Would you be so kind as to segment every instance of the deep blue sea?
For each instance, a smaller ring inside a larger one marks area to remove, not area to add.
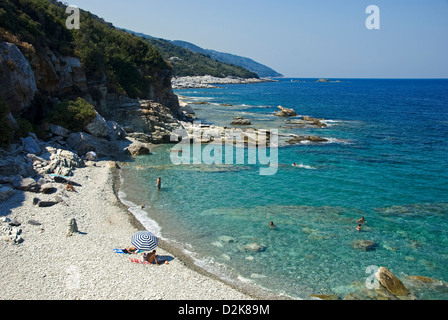
[[[260,176],[259,165],[174,165],[170,160],[171,144],[155,148],[149,156],[138,157],[122,169],[123,186],[121,196],[141,221],[151,230],[197,259],[197,264],[230,281],[250,287],[254,285],[295,298],[308,299],[310,294],[333,294],[343,298],[346,294],[364,289],[371,273],[365,271],[369,266],[386,267],[410,287],[418,299],[448,299],[448,271],[448,80],[393,80],[343,79],[318,84],[315,79],[282,79],[278,82],[241,85],[221,85],[216,89],[193,89],[175,90],[183,100],[190,102],[198,118],[204,123],[228,126],[235,115],[250,118],[253,127],[264,129],[278,129],[281,135],[315,135],[329,139],[326,143],[279,144],[277,174],[270,176]],[[296,110],[299,120],[303,115],[325,119],[327,129],[286,124],[286,119],[273,115],[279,105]],[[438,281],[429,289],[411,282],[409,276],[428,276]],[[376,243],[374,250],[364,251],[353,246],[359,239]],[[367,222],[361,231],[356,230],[357,222],[363,215]],[[256,243],[263,250],[259,252],[247,250],[246,246]],[[158,193],[155,180],[162,176],[162,190]],[[276,224],[275,230],[269,227],[270,220]],[[146,206],[144,211],[139,209],[140,204]]]

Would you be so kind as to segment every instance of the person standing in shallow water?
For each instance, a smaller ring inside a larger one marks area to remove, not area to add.
[[[158,190],[161,190],[161,178],[160,176],[157,180],[157,186]]]

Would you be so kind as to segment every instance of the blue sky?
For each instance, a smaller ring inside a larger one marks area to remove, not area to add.
[[[286,76],[298,77],[353,78],[448,78],[448,0],[239,0],[218,1],[214,0],[176,0],[164,1],[142,0],[68,0],[69,4],[76,5],[101,17],[117,26],[165,39],[189,41],[201,47],[248,57],[271,67]],[[380,8],[380,30],[368,30],[364,24],[368,16],[366,9],[371,4]]]

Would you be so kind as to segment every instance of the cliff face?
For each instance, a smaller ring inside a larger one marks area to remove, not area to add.
[[[122,126],[131,128],[136,118],[142,118],[146,121],[138,121],[140,130],[150,134],[154,128],[154,124],[146,118],[148,105],[154,104],[162,106],[153,108],[165,113],[168,118],[182,119],[183,115],[179,110],[179,102],[171,87],[172,68],[165,62],[157,50],[139,38],[119,30],[90,13],[81,10],[81,29],[77,31],[69,30],[65,27],[66,5],[56,1],[40,0],[1,0],[0,8],[0,97],[8,104],[13,118],[24,118],[37,126],[43,124],[53,108],[65,99],[74,100],[80,97],[94,106],[99,115]]]
[[[0,42],[0,95],[9,105],[13,114],[19,114],[25,111],[30,106],[35,94],[37,90],[36,82],[34,73],[29,62],[18,48],[17,46],[6,42]]]
[[[13,116],[28,116],[39,112],[41,101],[36,101],[37,94],[51,101],[82,97],[88,102],[94,105],[99,114],[108,120],[113,120],[124,126],[128,126],[135,122],[137,118],[145,114],[148,103],[158,103],[164,106],[163,111],[168,113],[175,118],[180,118],[178,97],[173,93],[171,85],[171,70],[159,70],[153,74],[146,105],[140,108],[139,99],[131,99],[124,95],[109,91],[105,74],[102,79],[87,79],[86,72],[79,58],[71,56],[63,56],[58,53],[46,48],[40,53],[32,52],[27,52],[28,60],[17,45],[6,42],[0,42],[0,96],[10,105]],[[149,124],[146,128],[139,124],[138,129],[150,133],[152,129]]]

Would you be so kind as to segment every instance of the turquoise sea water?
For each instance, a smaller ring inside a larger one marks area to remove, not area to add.
[[[420,275],[448,282],[448,80],[366,80],[344,79],[339,82],[317,83],[311,79],[302,79],[297,83],[284,78],[280,82],[244,85],[223,85],[218,89],[184,89],[175,92],[191,102],[208,102],[192,105],[202,123],[228,125],[236,115],[251,119],[254,128],[278,129],[281,134],[314,135],[328,138],[330,142],[317,144],[283,145],[279,148],[278,171],[274,176],[260,176],[259,165],[173,165],[170,160],[171,145],[155,148],[152,155],[137,158],[122,169],[123,186],[122,195],[127,202],[146,206],[149,216],[135,206],[134,210],[148,228],[193,255],[201,266],[238,283],[259,285],[272,291],[297,298],[308,298],[310,294],[335,294],[341,297],[362,288],[370,274],[365,272],[368,266],[385,266],[402,280],[411,275]],[[286,124],[284,120],[273,115],[278,105],[295,109],[298,114],[326,119],[327,128],[305,128]],[[414,292],[421,299],[448,299],[448,288],[440,285],[427,290],[419,289]],[[369,240],[378,244],[374,251],[363,251],[352,247],[357,240]],[[367,223],[361,232],[356,231],[357,221],[363,215]],[[255,243],[263,248],[262,252],[247,251],[246,246]],[[162,176],[162,191],[157,192],[155,180]],[[276,229],[270,230],[269,221],[276,223]]]

